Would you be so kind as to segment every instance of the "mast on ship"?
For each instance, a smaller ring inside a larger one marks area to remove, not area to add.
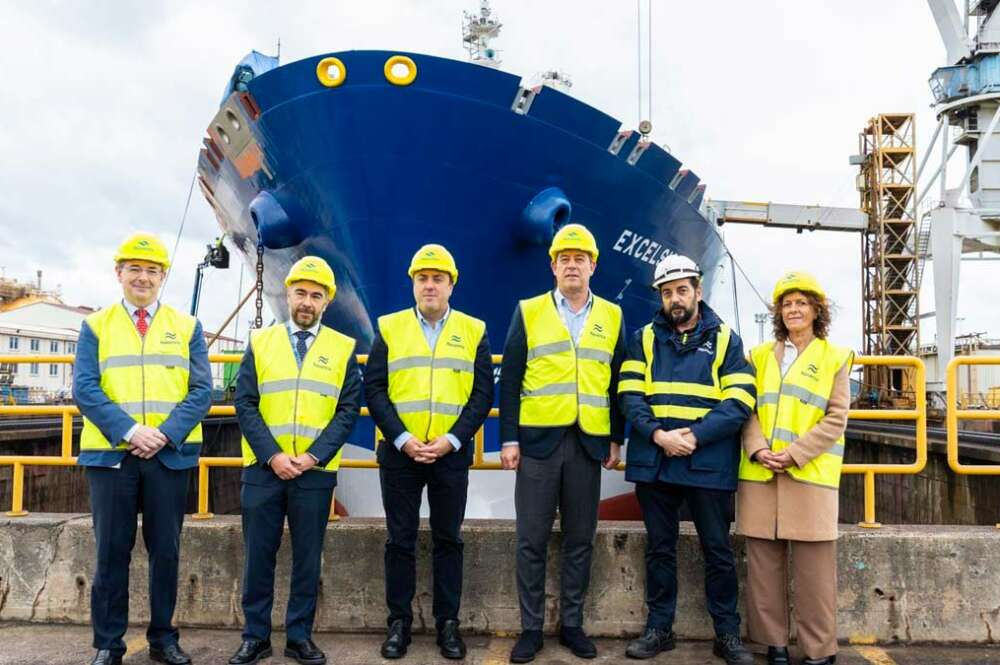
[[[502,23],[492,17],[492,11],[488,0],[481,0],[478,13],[466,11],[463,12],[463,44],[472,62],[497,69],[501,63],[499,56],[499,51],[491,46],[491,42],[498,37]]]

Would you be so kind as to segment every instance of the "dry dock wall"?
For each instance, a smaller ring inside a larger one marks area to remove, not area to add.
[[[989,527],[890,526],[874,531],[845,526],[839,544],[839,637],[856,642],[1000,642],[1000,530]],[[20,518],[0,517],[0,620],[89,624],[90,579],[95,562],[90,515],[38,514]],[[385,624],[383,557],[385,530],[382,520],[353,518],[329,525],[325,546],[317,629],[328,631],[382,631]],[[241,625],[240,597],[243,553],[239,517],[228,516],[206,521],[187,521],[183,534],[177,622],[182,626],[235,628]],[[598,636],[634,635],[642,629],[645,616],[643,601],[645,532],[640,522],[602,522],[598,528],[585,627]],[[510,633],[520,630],[515,580],[515,526],[509,521],[469,520],[465,528],[465,581],[461,618],[464,627],[475,632]],[[713,628],[705,610],[701,553],[691,525],[683,524],[678,554],[679,600],[675,630],[683,638],[711,638]],[[430,590],[430,536],[424,523],[419,543],[418,586],[414,609],[416,627],[433,627]],[[131,567],[131,622],[140,624],[148,618],[145,553],[139,533]],[[547,585],[547,630],[555,629],[558,616],[559,533],[551,543]],[[288,583],[290,555],[287,534],[278,562],[274,626],[282,625]],[[741,580],[745,579],[745,555],[741,538],[735,541]]]

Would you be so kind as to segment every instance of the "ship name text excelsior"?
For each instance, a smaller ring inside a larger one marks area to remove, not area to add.
[[[650,238],[638,234],[625,228],[613,246],[613,250],[633,257],[654,266],[665,257],[675,253],[672,249],[664,246]]]

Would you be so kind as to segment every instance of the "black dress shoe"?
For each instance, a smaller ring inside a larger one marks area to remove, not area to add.
[[[753,656],[750,651],[745,648],[738,634],[724,634],[716,637],[713,643],[713,654],[724,659],[727,665],[753,665]]]
[[[512,650],[509,659],[511,663],[527,663],[533,661],[537,653],[543,649],[544,645],[543,635],[541,630],[524,630],[521,634],[518,640]]]
[[[448,659],[462,659],[466,657],[467,649],[459,631],[459,622],[456,620],[446,620],[438,632],[437,641],[442,656]]]
[[[310,638],[305,640],[294,642],[290,641],[286,643],[286,647],[284,651],[284,656],[293,658],[299,663],[303,665],[324,665],[326,662],[326,656]]]
[[[382,643],[380,651],[381,655],[387,659],[395,659],[402,658],[407,653],[407,648],[411,641],[410,631],[404,624],[403,620],[396,620],[390,625],[386,640]]]
[[[767,665],[790,665],[790,658],[788,649],[784,646],[778,647],[772,646],[768,646],[767,651]]]
[[[581,627],[560,627],[559,643],[564,646],[570,649],[573,654],[580,658],[591,659],[597,657],[597,649],[593,642],[585,633]]]
[[[91,665],[122,665],[123,657],[121,654],[114,654],[109,650],[98,650],[94,658],[91,663]]]
[[[270,640],[244,639],[236,652],[228,661],[229,665],[250,665],[272,656],[272,649]]]
[[[635,659],[650,659],[662,652],[672,650],[676,648],[675,634],[671,631],[666,631],[656,628],[647,628],[641,636],[629,642],[626,649],[626,656]]]
[[[836,661],[836,655],[822,658],[816,659],[807,658],[802,661],[803,665],[833,665]]]
[[[169,665],[190,665],[192,662],[191,658],[182,650],[178,644],[175,643],[160,647],[149,646],[149,659]]]

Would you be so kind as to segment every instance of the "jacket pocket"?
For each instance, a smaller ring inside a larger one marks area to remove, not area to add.
[[[661,452],[660,448],[648,440],[640,439],[633,430],[632,435],[629,439],[626,449],[626,465],[648,467],[658,465]]]
[[[725,455],[724,445],[717,443],[715,445],[703,448],[697,448],[689,458],[689,468],[696,471],[710,471],[715,472],[722,471],[727,465],[727,461]]]

